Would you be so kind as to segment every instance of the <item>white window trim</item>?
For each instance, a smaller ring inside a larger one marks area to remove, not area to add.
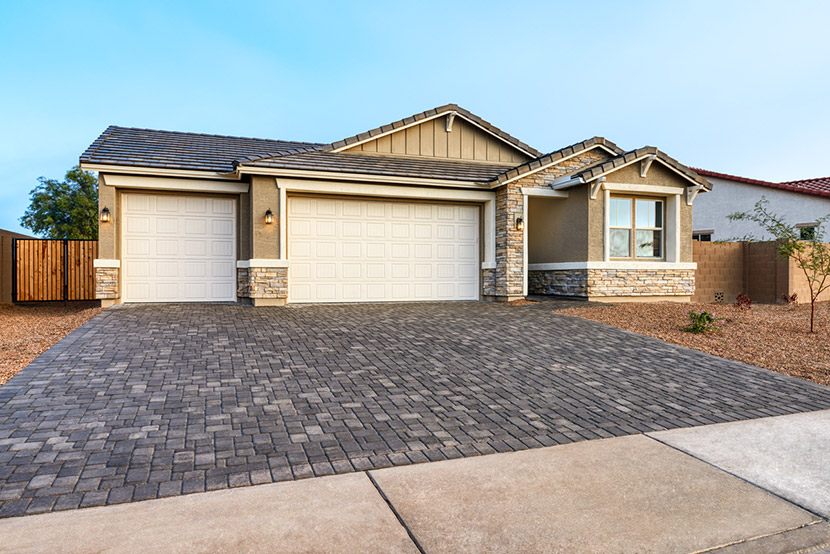
[[[606,184],[603,193],[604,210],[603,259],[604,263],[618,263],[610,258],[610,202],[612,189],[615,192],[649,192],[656,196],[661,196],[660,189],[666,189],[674,192],[665,197],[665,217],[663,229],[664,257],[662,261],[633,261],[625,263],[651,263],[664,264],[679,263],[681,246],[680,235],[680,201],[682,190],[670,187],[656,187],[641,185],[624,185],[636,188],[638,190],[619,189],[623,184],[614,183]]]
[[[442,189],[421,187],[367,184],[339,181],[314,181],[277,177],[277,186],[280,192],[279,215],[279,232],[280,256],[286,259],[287,231],[287,193],[295,192],[370,197],[482,203],[484,208],[482,221],[483,231],[483,244],[482,269],[495,268],[496,237],[495,228],[495,192],[491,190]]]

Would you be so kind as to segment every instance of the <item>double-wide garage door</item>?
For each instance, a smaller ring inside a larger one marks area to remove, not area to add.
[[[236,300],[236,203],[234,199],[189,195],[126,194],[122,194],[122,237],[123,301],[128,302],[161,302],[232,301]]]
[[[475,206],[355,199],[321,198],[297,196],[288,199],[289,302],[330,302],[474,300],[479,299],[479,208]]]

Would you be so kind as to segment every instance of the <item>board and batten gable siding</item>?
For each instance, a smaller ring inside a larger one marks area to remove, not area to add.
[[[771,240],[757,224],[747,221],[729,221],[729,215],[735,212],[751,212],[758,201],[764,196],[769,202],[769,209],[788,223],[794,225],[815,222],[818,218],[830,215],[830,198],[783,190],[762,186],[709,177],[714,186],[712,191],[697,196],[694,203],[693,226],[695,231],[713,231],[712,241],[738,240],[750,234],[757,240]]]
[[[369,152],[385,154],[422,156],[427,157],[520,164],[529,160],[528,156],[501,140],[459,117],[455,117],[451,132],[446,132],[446,117],[440,117],[389,134],[345,150],[343,152]]]

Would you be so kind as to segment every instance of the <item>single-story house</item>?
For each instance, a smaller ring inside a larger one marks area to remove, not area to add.
[[[30,239],[34,237],[16,232],[0,229],[0,304],[11,304],[13,295],[12,290],[12,275],[14,266],[14,262],[12,256],[12,243],[13,239]]]
[[[240,301],[262,306],[289,303],[459,300],[515,300],[532,293],[607,300],[664,299],[688,301],[694,289],[691,236],[693,199],[713,186],[707,180],[654,147],[625,151],[600,136],[545,154],[455,104],[451,103],[330,144],[268,140],[109,126],[80,158],[82,169],[99,172],[101,225],[96,270],[97,295],[106,303],[143,302]]]
[[[694,168],[695,172],[706,178],[715,185],[714,191],[697,200],[693,217],[693,239],[704,241],[718,241],[739,240],[750,235],[757,240],[773,239],[758,225],[750,221],[730,221],[729,215],[736,212],[752,212],[756,203],[764,196],[770,203],[770,210],[790,224],[798,226],[804,239],[811,237],[818,219],[830,214],[830,177],[776,183]]]

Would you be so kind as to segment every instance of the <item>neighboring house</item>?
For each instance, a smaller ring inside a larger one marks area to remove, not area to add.
[[[259,305],[324,302],[472,300],[513,300],[535,293],[606,299],[689,299],[695,284],[691,249],[692,203],[698,192],[712,188],[708,181],[651,146],[626,153],[609,141],[597,137],[545,155],[457,105],[446,105],[328,145],[138,129],[110,126],[81,157],[81,168],[99,172],[101,221],[96,275],[98,296],[107,304],[115,302],[244,301]]]
[[[695,240],[712,241],[739,240],[749,235],[759,240],[771,239],[760,226],[750,221],[730,221],[729,215],[736,212],[752,212],[757,201],[764,197],[770,202],[769,209],[788,223],[800,227],[803,239],[811,238],[817,219],[830,214],[830,178],[822,178],[776,183],[692,168],[715,185],[714,190],[696,201],[693,219],[693,236]]]
[[[14,265],[12,255],[12,239],[29,239],[34,237],[23,234],[2,229],[0,229],[0,304],[7,304],[12,302],[12,274]]]

